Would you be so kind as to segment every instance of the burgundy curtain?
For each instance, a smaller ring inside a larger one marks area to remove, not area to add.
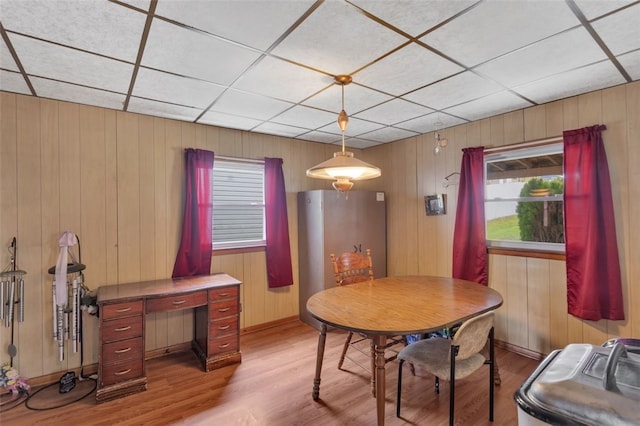
[[[579,318],[596,321],[601,319],[624,320],[623,299],[610,179],[605,151],[600,131],[607,129],[601,124],[580,129],[563,132],[564,148],[564,170],[565,176],[564,201],[565,234],[568,312]]]
[[[455,224],[453,243],[453,260],[452,277],[488,285],[487,258],[485,229],[484,200],[484,147],[464,148],[463,150]]]
[[[268,281],[268,287],[273,288],[293,285],[293,280],[289,236],[285,186],[282,168],[283,160],[279,158],[265,158],[265,195],[266,243],[266,257]]]
[[[200,275],[210,275],[212,248],[212,199],[211,176],[214,160],[214,152],[189,148],[185,150],[186,180],[186,190],[182,232],[181,240],[172,275],[173,278]]]

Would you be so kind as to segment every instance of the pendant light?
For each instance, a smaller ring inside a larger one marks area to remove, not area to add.
[[[355,184],[351,181],[371,179],[381,176],[381,170],[377,167],[355,158],[353,153],[345,150],[345,133],[348,122],[348,116],[344,109],[344,86],[352,83],[352,77],[348,75],[339,75],[335,77],[335,82],[341,86],[342,90],[342,109],[337,120],[342,136],[342,150],[334,153],[332,158],[317,165],[307,170],[306,175],[313,178],[334,180],[333,185],[334,189],[340,192],[348,192]]]

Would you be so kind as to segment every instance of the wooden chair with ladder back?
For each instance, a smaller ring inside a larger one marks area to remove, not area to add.
[[[331,252],[330,256],[337,286],[347,285],[374,279],[374,274],[370,248],[366,250],[366,254],[354,252],[349,252],[343,253],[337,256]],[[345,341],[338,365],[341,370],[346,357],[357,365],[370,373],[371,377],[372,394],[375,398],[375,355],[373,341],[364,347],[363,343],[368,339],[366,335],[360,334],[354,339],[353,332],[349,332]],[[387,343],[384,349],[391,352],[390,356],[385,356],[385,363],[390,362],[396,359],[400,349],[394,347],[398,345],[406,346],[406,341],[404,336],[387,336]],[[368,366],[365,366],[355,358],[348,356],[349,347],[369,357]]]

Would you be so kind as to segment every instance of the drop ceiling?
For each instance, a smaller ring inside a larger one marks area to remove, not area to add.
[[[341,87],[334,83],[334,75],[351,74],[354,82],[345,87],[344,106],[350,117],[346,145],[364,148],[640,79],[640,1],[604,0],[434,0],[317,0],[0,0],[1,45],[0,90],[162,117],[338,145],[342,139],[336,120],[341,107]]]

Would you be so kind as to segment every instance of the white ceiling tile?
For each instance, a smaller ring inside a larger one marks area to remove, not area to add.
[[[393,97],[353,83],[345,87],[345,110],[350,115],[392,99]],[[342,95],[340,85],[335,84],[306,100],[303,104],[326,110],[335,112],[336,114],[340,112]]]
[[[289,126],[276,123],[266,122],[253,129],[256,132],[269,134],[290,137],[294,138],[304,133],[308,132],[309,129],[305,129],[300,127]]]
[[[110,90],[122,93],[127,93],[129,87],[133,66],[129,64],[76,50],[17,35],[11,33],[10,38],[16,51],[27,74],[39,76],[96,88]]]
[[[392,127],[386,127],[381,129],[370,132],[359,136],[360,139],[366,138],[367,139],[379,142],[390,142],[415,136],[419,133],[403,129]]]
[[[499,1],[494,0],[483,2],[465,14],[420,39],[435,48],[467,66],[473,66],[549,36],[579,24],[578,20],[565,3],[561,1]]]
[[[590,20],[598,17],[631,3],[636,0],[574,0],[574,1],[586,18]]]
[[[636,51],[617,57],[618,61],[631,77],[634,81],[640,79],[640,50],[636,50]]]
[[[207,111],[198,121],[199,123],[243,130],[249,130],[259,125],[263,121],[249,118],[226,114],[215,111]]]
[[[214,37],[165,22],[154,18],[142,59],[142,65],[187,76],[198,78],[218,84],[227,85],[231,83],[259,57],[260,53],[240,46],[222,41]]]
[[[428,115],[409,120],[396,124],[395,127],[397,127],[413,131],[419,133],[427,133],[436,130],[444,129],[450,127],[467,122],[465,120],[442,113],[433,113]]]
[[[515,95],[507,91],[503,91],[463,104],[447,109],[443,112],[472,121],[476,120],[531,106],[530,103]]]
[[[201,109],[187,107],[144,99],[133,97],[129,100],[128,111],[131,112],[185,121],[194,121],[199,116],[202,111]]]
[[[143,68],[139,68],[132,94],[135,96],[141,97],[188,106],[197,107],[202,109],[208,107],[225,88],[222,86],[190,78],[183,77]]]
[[[2,0],[2,19],[5,30],[17,32],[123,60],[135,62],[146,19],[146,15],[114,3],[105,1],[49,0]]]
[[[244,75],[234,86],[239,89],[297,103],[322,89],[333,81],[330,77],[278,59],[266,57]]]
[[[366,86],[373,87],[396,96],[403,94],[418,87],[423,86],[464,70],[450,61],[449,61],[414,43],[412,43],[399,50],[354,75],[358,82]]]
[[[640,48],[640,3],[633,6],[594,22],[592,25],[607,47],[611,50],[614,55],[622,54]]]
[[[297,126],[314,129],[322,127],[337,120],[337,116],[336,114],[304,106],[296,106],[273,118],[272,121],[282,124]]]
[[[459,0],[453,1],[431,0],[397,0],[391,1],[369,0],[352,0],[352,3],[377,16],[399,29],[412,36],[417,36],[445,20],[450,18],[478,1],[476,0]]]
[[[407,119],[427,114],[434,110],[400,99],[395,99],[367,110],[356,114],[358,118],[365,119],[376,122],[391,125]]]
[[[507,87],[512,87],[526,82],[533,81],[555,74],[599,61],[607,57],[585,29],[581,27],[549,38],[512,53],[478,66],[476,70],[480,73],[492,78]],[[582,48],[576,49],[577,44]]]
[[[30,80],[37,94],[41,97],[73,102],[83,104],[97,106],[111,109],[122,110],[125,102],[125,95],[111,92],[94,89],[36,77],[31,77]]]
[[[446,79],[424,88],[408,94],[402,98],[416,102],[434,109],[442,109],[465,102],[503,90],[499,84],[481,77],[471,72],[465,72]]]
[[[384,125],[365,120],[363,120],[353,117],[349,117],[349,121],[345,133],[345,135],[349,137],[355,136],[372,131],[373,130],[379,129],[384,127]],[[319,129],[320,130],[325,132],[332,133],[340,135],[341,133],[340,129],[336,121],[335,121]]]
[[[279,45],[272,52],[276,55],[298,62],[329,73],[333,75],[351,73],[399,45],[407,40],[398,34],[366,17],[346,2],[326,1],[317,9]]]
[[[514,88],[515,91],[538,103],[543,103],[579,94],[588,92],[615,85],[624,83],[625,81],[623,77],[611,62],[607,60],[600,63],[589,66],[557,75],[541,80]]]
[[[369,140],[358,138],[350,138],[345,141],[345,146],[348,148],[364,149],[380,145],[381,143],[373,140]],[[363,158],[358,158],[361,160]]]
[[[4,38],[0,38],[1,42],[0,43],[0,68],[13,71],[20,71],[4,40]]]
[[[273,117],[292,106],[290,103],[263,96],[231,89],[229,89],[217,100],[210,110],[251,118],[261,121],[267,120]]]
[[[4,70],[0,70],[0,90],[10,92],[27,94],[31,94],[29,88],[21,74]]]
[[[159,1],[156,10],[156,14],[227,39],[235,41],[264,51],[273,43],[313,4],[315,0],[290,0],[268,1],[260,0],[226,1],[191,1],[187,8],[184,1]],[[240,16],[242,20],[242,25],[237,24]]]
[[[326,143],[331,144],[339,142],[342,138],[338,135],[334,134],[320,131],[313,131],[300,135],[296,138],[314,142]]]

